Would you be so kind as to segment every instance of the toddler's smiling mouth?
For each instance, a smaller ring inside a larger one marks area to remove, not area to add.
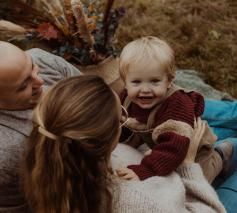
[[[138,99],[143,100],[150,100],[154,98],[153,96],[139,96]]]

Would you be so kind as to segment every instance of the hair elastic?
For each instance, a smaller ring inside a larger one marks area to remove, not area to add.
[[[40,126],[38,128],[38,132],[47,137],[53,140],[58,140],[58,136],[57,136],[54,134],[48,131],[44,128]]]

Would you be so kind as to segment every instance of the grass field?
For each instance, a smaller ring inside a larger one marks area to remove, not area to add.
[[[124,0],[116,1],[116,5],[125,7],[127,11],[125,16],[121,21],[118,31],[118,47],[121,48],[128,42],[143,35],[154,35],[164,39],[170,43],[175,51],[177,67],[183,69],[193,69],[203,73],[203,77],[206,82],[218,89],[228,92],[237,98],[237,8],[237,0],[152,0],[136,0],[130,1]]]
[[[126,15],[122,18],[117,31],[117,47],[120,49],[131,40],[146,35],[152,35],[157,36],[169,42],[175,51],[177,67],[181,69],[193,69],[203,74],[203,79],[209,84],[220,90],[225,91],[237,98],[237,7],[237,0],[119,0],[115,1],[115,7],[121,6],[126,9]],[[101,9],[108,0],[101,0]],[[32,0],[28,2],[37,2],[37,0]],[[83,2],[88,2],[88,0],[83,0]]]

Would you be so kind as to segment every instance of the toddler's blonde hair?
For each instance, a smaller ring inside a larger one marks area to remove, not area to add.
[[[119,69],[121,78],[125,81],[127,73],[131,71],[131,67],[139,67],[139,69],[149,69],[149,66],[153,65],[157,65],[158,69],[163,69],[167,74],[170,81],[175,76],[175,64],[174,53],[172,49],[165,41],[153,36],[146,36],[141,38],[140,38],[129,43],[124,47],[121,53],[120,58]]]

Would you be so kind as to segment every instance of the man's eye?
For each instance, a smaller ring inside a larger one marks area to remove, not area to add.
[[[28,85],[29,84],[25,84],[18,90],[21,91],[22,91],[26,89]]]
[[[26,81],[18,90],[18,91],[22,92],[21,91],[25,90],[28,86],[30,82],[30,79]]]

